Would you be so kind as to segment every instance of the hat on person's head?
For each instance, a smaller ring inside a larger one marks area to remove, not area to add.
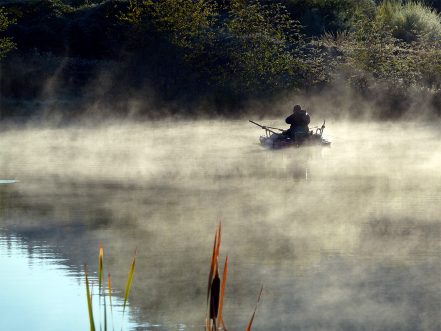
[[[301,111],[301,106],[299,105],[295,105],[293,109],[293,112],[300,111]]]

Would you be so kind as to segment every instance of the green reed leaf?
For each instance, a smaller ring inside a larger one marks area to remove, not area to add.
[[[124,313],[131,286],[132,281],[135,267],[136,259],[136,250],[132,260],[131,266],[129,272],[124,295],[123,314]]]
[[[88,308],[90,327],[90,331],[95,331],[95,325],[93,316],[92,301],[91,295],[89,287],[89,282],[87,272],[87,267],[88,266],[84,265],[85,279],[86,287],[86,291]]]
[[[104,302],[104,331],[107,331],[107,313],[106,302],[106,298],[107,297],[103,296]]]

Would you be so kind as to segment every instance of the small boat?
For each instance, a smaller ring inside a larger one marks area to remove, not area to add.
[[[296,133],[294,137],[289,136],[286,131],[281,129],[262,125],[250,120],[250,122],[256,125],[265,130],[265,136],[260,136],[260,141],[261,145],[267,148],[272,149],[280,149],[290,147],[317,146],[323,146],[330,147],[331,142],[323,138],[323,132],[325,128],[325,120],[321,127],[316,127],[312,130],[307,133]]]

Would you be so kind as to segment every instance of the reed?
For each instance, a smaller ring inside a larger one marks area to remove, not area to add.
[[[217,325],[222,325],[226,330],[223,320],[222,316],[225,288],[227,278],[228,266],[228,256],[227,254],[225,261],[223,271],[223,276],[221,282],[220,294],[219,299],[219,304],[217,320]]]
[[[104,303],[104,331],[107,331],[107,312],[106,301],[105,296],[103,301]]]
[[[104,258],[104,251],[101,241],[100,243],[98,257],[98,297],[103,299],[104,319],[105,320],[101,321],[101,314],[99,318],[100,322],[100,330],[107,331],[108,324],[107,321],[107,308],[106,295],[103,284]],[[92,304],[93,288],[93,284],[90,283],[87,270],[87,265],[84,266],[86,289],[88,311],[90,326],[90,331],[96,331],[95,325],[93,308]],[[127,305],[128,298],[129,296],[134,274],[136,261],[136,250],[130,266],[130,267],[124,293],[123,316]],[[109,271],[107,279],[107,295],[109,298],[109,303],[112,321],[113,326],[113,315],[112,292],[112,286],[110,273]],[[101,306],[101,300],[100,303],[100,308]]]
[[[260,290],[258,298],[252,315],[247,325],[246,330],[247,331],[251,331],[251,329],[254,319],[258,305],[260,301],[263,289],[263,285]]]
[[[130,291],[132,281],[135,268],[136,258],[136,250],[135,253],[132,259],[132,260],[129,272],[128,277],[126,284],[124,296],[124,300],[123,311],[124,313],[125,309],[127,301]]]
[[[102,279],[103,265],[103,254],[104,256],[102,242],[100,242],[99,251],[98,271],[99,292],[100,294],[101,292]]]
[[[112,301],[112,294],[111,279],[111,275],[109,271],[107,280],[108,286],[108,293],[110,306],[111,314],[112,318],[113,318],[113,314]]]
[[[205,322],[205,327],[206,331],[217,331],[222,330],[227,331],[223,316],[223,311],[228,270],[228,265],[229,259],[227,255],[223,264],[222,275],[220,279],[219,264],[219,258],[221,243],[221,224],[219,224],[215,232],[214,240],[211,257],[207,290],[207,312]],[[102,287],[104,264],[104,252],[102,243],[100,242],[98,257],[98,285],[99,297],[104,299],[104,331],[107,331],[107,313],[106,292]],[[92,303],[92,291],[90,290],[89,281],[87,270],[87,265],[84,266],[87,300],[90,328],[91,331],[96,331],[95,326]],[[131,263],[124,292],[123,315],[125,311],[133,279],[136,262],[137,251],[135,250]],[[262,296],[263,286],[262,286],[259,293],[257,301],[250,319],[246,327],[245,331],[251,331],[252,326],[256,315],[257,308]],[[110,273],[108,273],[107,280],[107,295],[109,299],[109,303],[112,321],[113,326],[112,284]],[[102,330],[102,324],[100,320],[100,330]]]
[[[84,266],[85,279],[86,287],[87,303],[88,307],[88,311],[90,326],[90,331],[95,331],[95,325],[93,316],[92,301],[91,292],[89,288],[89,283],[87,271],[87,267],[85,264]]]
[[[220,223],[216,230],[215,234],[213,247],[210,266],[209,277],[207,291],[207,305],[208,305],[206,321],[206,331],[218,330],[223,323],[222,319],[222,312],[219,319],[219,307],[222,311],[224,293],[222,293],[222,289],[225,289],[225,283],[221,283],[219,276],[218,262],[221,243],[221,225]],[[222,277],[226,279],[226,274],[224,268],[224,273],[225,277]],[[220,301],[222,296],[222,302]]]
[[[213,248],[211,258],[209,274],[209,279],[207,289],[207,314],[205,322],[205,327],[206,331],[215,331],[222,330],[227,331],[223,317],[223,311],[225,292],[228,270],[228,254],[223,265],[222,280],[219,276],[219,257],[221,242],[221,224],[219,224],[215,232]],[[246,331],[250,331],[256,314],[257,307],[260,301],[263,289],[262,285],[259,294],[258,299],[251,317],[246,327]]]

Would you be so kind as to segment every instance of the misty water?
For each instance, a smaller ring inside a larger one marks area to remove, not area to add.
[[[103,242],[105,271],[111,273],[116,300],[121,299],[132,256],[137,249],[137,262],[124,330],[203,330],[206,307],[206,291],[213,236],[218,223],[222,222],[222,260],[228,253],[230,263],[224,307],[224,320],[229,330],[244,330],[253,310],[261,285],[264,289],[252,330],[441,330],[441,132],[438,124],[328,122],[324,135],[333,142],[331,148],[312,147],[268,152],[258,144],[259,129],[245,121],[163,122],[138,124],[124,123],[58,128],[29,127],[4,130],[0,133],[0,222],[0,279],[8,294],[2,303],[0,329],[13,330],[17,318],[32,331],[36,325],[46,325],[45,330],[87,330],[88,318],[82,267],[87,264],[93,277],[97,269],[99,242]],[[267,125],[279,126],[281,121],[265,121]],[[47,317],[54,308],[58,318]]]

